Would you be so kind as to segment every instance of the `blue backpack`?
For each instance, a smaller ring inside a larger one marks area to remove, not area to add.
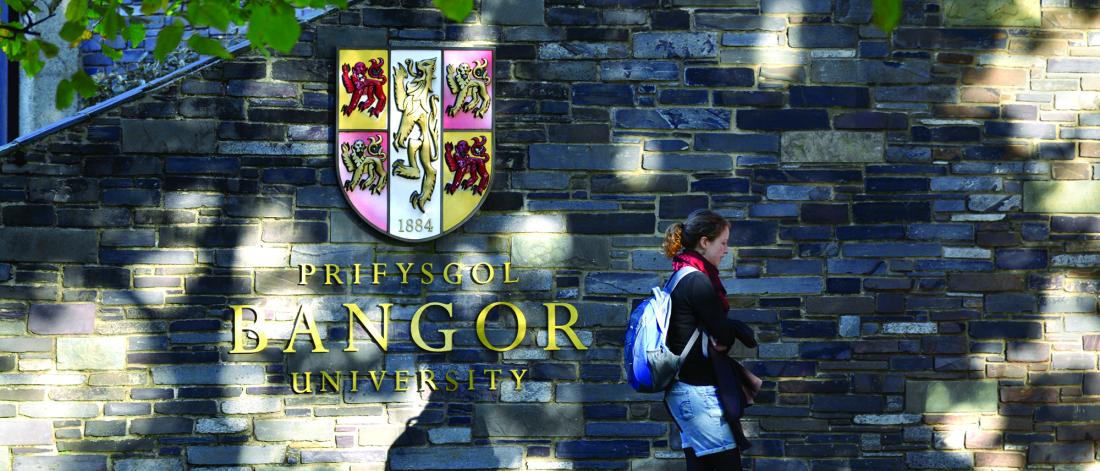
[[[671,312],[671,294],[683,276],[699,270],[686,265],[676,272],[663,289],[655,286],[652,290],[654,295],[641,303],[632,313],[629,320],[624,348],[624,361],[628,381],[636,391],[645,393],[658,392],[667,388],[676,376],[686,356],[700,335],[700,331],[696,329],[680,355],[672,353],[668,348],[666,342]]]

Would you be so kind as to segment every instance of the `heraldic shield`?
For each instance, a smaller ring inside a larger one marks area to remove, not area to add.
[[[413,242],[438,238],[459,227],[473,215],[485,200],[491,186],[495,153],[494,116],[493,49],[380,49],[376,50],[340,50],[337,63],[337,141],[335,147],[338,183],[348,202],[357,214],[372,227],[398,240]]]

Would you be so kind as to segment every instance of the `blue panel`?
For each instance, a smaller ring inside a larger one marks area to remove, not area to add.
[[[8,142],[7,130],[8,128],[8,110],[10,106],[8,92],[9,88],[8,71],[8,62],[4,54],[0,51],[0,145]],[[0,3],[0,21],[7,21],[7,7],[6,3]]]

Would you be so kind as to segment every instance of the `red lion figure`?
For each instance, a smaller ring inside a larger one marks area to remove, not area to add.
[[[365,112],[377,118],[385,108],[386,102],[385,85],[387,81],[383,66],[384,58],[371,59],[369,68],[362,62],[358,62],[352,67],[347,64],[342,65],[342,81],[345,91],[351,95],[349,103],[341,107],[341,112],[346,116],[351,116],[354,110]]]
[[[489,174],[487,168],[491,158],[485,146],[487,140],[485,136],[472,138],[472,145],[463,140],[458,141],[457,144],[445,143],[445,161],[450,171],[454,172],[454,177],[451,183],[445,184],[445,191],[450,194],[454,194],[459,188],[470,189],[475,194],[483,194],[489,183]],[[468,173],[470,178],[464,179]]]

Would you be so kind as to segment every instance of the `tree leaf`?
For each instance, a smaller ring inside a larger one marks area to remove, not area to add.
[[[222,58],[231,58],[230,54],[222,45],[219,41],[206,37],[195,34],[189,38],[188,43],[191,49],[200,54],[210,55]]]
[[[873,24],[889,35],[896,27],[900,22],[902,15],[902,4],[901,0],[872,0],[872,24]]]
[[[106,44],[101,44],[101,50],[103,54],[112,60],[116,62],[122,60],[123,52],[119,49],[117,49]]]
[[[27,75],[33,77],[43,68],[44,64],[39,53],[40,47],[37,42],[30,41],[24,43],[24,48],[20,57],[13,58],[18,59],[22,68]]]
[[[46,41],[39,39],[35,39],[34,42],[38,43],[40,49],[44,55],[48,58],[53,58],[58,54],[59,50],[58,46]]]
[[[71,83],[68,79],[62,79],[58,84],[55,90],[55,108],[59,110],[67,108],[72,105],[74,97],[74,89]]]
[[[175,49],[181,41],[184,30],[184,24],[180,21],[175,21],[170,25],[162,29],[158,34],[156,44],[154,50],[154,57],[159,61],[163,61],[169,53]]]
[[[103,18],[99,23],[101,36],[112,39],[118,37],[124,26],[124,20],[117,10],[111,9],[104,13]]]
[[[166,8],[168,4],[168,0],[143,0],[142,3],[141,10],[144,15],[151,15]]]
[[[297,42],[301,31],[293,8],[284,3],[271,5],[257,4],[253,5],[247,36],[254,44],[261,47],[269,45],[280,52],[289,52]]]
[[[453,21],[458,22],[462,22],[469,15],[473,8],[473,0],[432,0],[436,7],[440,9],[444,16]]]
[[[6,2],[8,7],[12,10],[19,13],[26,13],[31,4],[31,1],[21,0],[7,0]]]
[[[87,18],[89,4],[89,0],[71,0],[66,9],[65,14],[66,21],[78,22]]]
[[[187,9],[188,17],[193,25],[211,26],[222,31],[227,31],[230,19],[230,14],[225,4],[218,1],[205,1],[201,2],[192,2]]]
[[[131,20],[132,21],[125,29],[123,33],[125,38],[129,41],[132,47],[136,48],[145,38],[145,28],[143,24],[137,21]]]
[[[71,82],[74,89],[83,97],[87,97],[94,96],[98,90],[98,86],[94,80],[85,72],[83,70],[79,70],[71,76]]]
[[[72,43],[79,40],[85,31],[85,24],[70,21],[63,24],[63,25],[59,32],[59,37],[66,42]]]

